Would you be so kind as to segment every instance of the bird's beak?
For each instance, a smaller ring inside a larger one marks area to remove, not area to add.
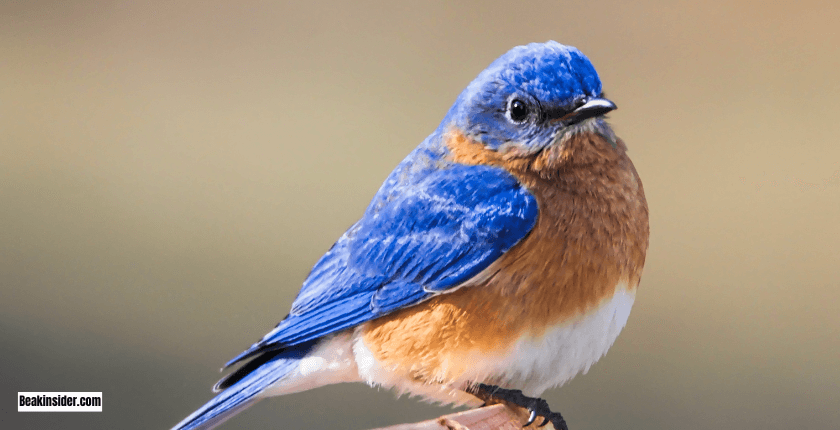
[[[617,106],[610,100],[603,98],[590,98],[583,104],[562,117],[557,119],[564,121],[563,122],[568,126],[582,121],[589,118],[603,115],[617,108]]]

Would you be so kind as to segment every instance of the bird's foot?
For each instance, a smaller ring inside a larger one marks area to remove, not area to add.
[[[525,396],[520,390],[505,389],[494,385],[488,385],[479,383],[472,388],[470,392],[485,401],[485,405],[494,400],[510,403],[527,409],[530,413],[528,420],[522,427],[526,427],[532,424],[538,416],[544,419],[537,427],[543,427],[550,421],[557,430],[568,430],[567,424],[560,413],[551,411],[547,403],[544,399]]]

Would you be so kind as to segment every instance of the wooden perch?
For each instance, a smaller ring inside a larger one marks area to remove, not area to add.
[[[431,420],[410,424],[402,424],[371,430],[521,430],[523,424],[527,421],[528,413],[525,409],[506,406],[502,404],[494,405],[447,415]],[[538,418],[528,429],[535,429],[542,419]],[[540,429],[547,430],[554,430],[553,424],[549,423]]]

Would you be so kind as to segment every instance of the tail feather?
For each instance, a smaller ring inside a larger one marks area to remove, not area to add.
[[[177,424],[172,430],[209,430],[219,425],[237,413],[254,404],[261,398],[260,394],[267,388],[296,369],[301,358],[310,352],[315,342],[307,343],[279,351],[270,351],[248,363],[240,369],[222,380],[217,386],[225,389],[196,411]]]

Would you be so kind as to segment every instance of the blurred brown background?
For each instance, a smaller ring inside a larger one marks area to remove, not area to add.
[[[552,39],[579,47],[595,63],[609,95],[620,107],[610,117],[643,178],[650,204],[652,235],[644,277],[630,322],[610,353],[586,375],[545,395],[575,429],[840,429],[840,84],[840,7],[835,1],[774,3],[731,1],[474,2],[457,4],[321,3],[304,6],[261,1],[125,2],[4,1],[0,7],[0,366],[3,428],[126,429],[168,428],[210,398],[219,366],[270,329],[286,312],[310,266],[361,213],[389,171],[436,126],[461,89],[495,58],[515,45]],[[226,428],[367,428],[431,418],[449,410],[352,383],[269,400],[236,417]],[[16,413],[16,391],[104,391],[103,413]]]

